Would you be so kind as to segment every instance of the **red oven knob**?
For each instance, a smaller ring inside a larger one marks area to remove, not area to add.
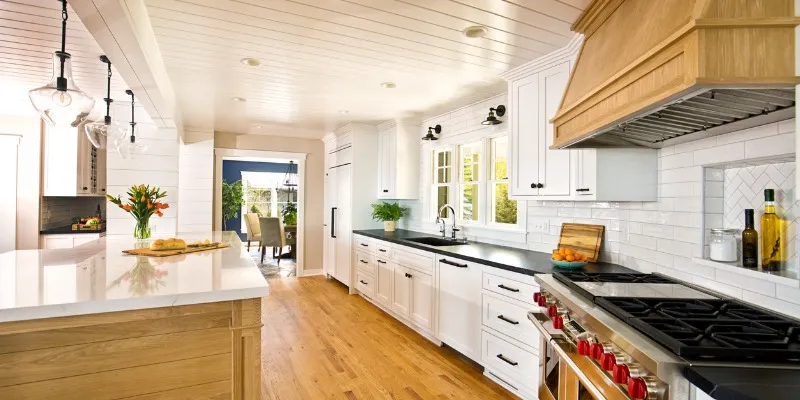
[[[554,329],[563,329],[564,325],[563,317],[559,316],[554,316],[552,320],[552,324]]]
[[[630,371],[628,366],[624,364],[614,364],[612,372],[614,382],[618,384],[626,384],[630,376]]]
[[[544,295],[540,295],[537,301],[537,304],[541,307],[545,307],[546,305],[546,296]]]
[[[638,400],[643,400],[647,399],[648,395],[648,390],[646,381],[642,378],[629,378],[627,384],[628,393],[631,399]]]
[[[607,371],[612,371],[614,367],[616,364],[616,356],[612,353],[603,353],[600,358],[600,362],[601,368]]]
[[[600,343],[593,343],[592,345],[591,343],[590,354],[591,358],[592,358],[599,361],[602,355],[605,351],[604,346]]]
[[[577,351],[579,355],[584,356],[589,356],[590,354],[591,347],[590,343],[586,340],[579,340],[577,343]]]
[[[541,293],[539,292],[535,292],[533,295],[533,300],[538,303],[540,296],[541,298]]]
[[[547,312],[548,316],[552,318],[556,317],[558,313],[558,310],[556,305],[554,304],[549,306],[548,305]]]

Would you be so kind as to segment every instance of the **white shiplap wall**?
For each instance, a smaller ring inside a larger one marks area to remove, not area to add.
[[[133,185],[141,184],[158,186],[167,192],[166,202],[170,204],[170,208],[164,211],[164,216],[160,218],[156,216],[151,218],[150,224],[154,234],[173,235],[177,232],[178,206],[178,134],[175,128],[159,128],[150,122],[144,109],[137,107],[136,112],[137,123],[136,130],[136,142],[146,145],[146,150],[125,160],[113,150],[108,151],[107,182],[108,193],[113,196],[120,195],[125,201],[127,190]],[[131,235],[135,225],[133,218],[126,212],[112,205],[107,207],[107,235]],[[130,122],[130,103],[120,102],[112,105],[112,118],[121,123]]]
[[[796,281],[770,278],[759,273],[741,274],[734,269],[695,264],[692,257],[702,257],[705,201],[704,167],[756,159],[785,156],[795,152],[795,120],[789,120],[750,129],[659,149],[659,200],[655,202],[605,202],[527,201],[527,235],[482,229],[467,229],[468,237],[482,241],[549,253],[558,243],[560,225],[565,222],[601,224],[606,227],[602,259],[645,272],[659,272],[800,318],[800,284]],[[509,128],[505,123],[494,130],[480,125],[491,105],[507,104],[505,94],[424,121],[421,137],[428,126],[442,124],[443,132],[440,142],[421,142],[420,200],[402,202],[411,209],[411,214],[401,227],[433,233],[438,232],[430,211],[431,151],[434,146],[451,141],[457,142],[498,133]],[[542,219],[549,221],[550,231],[546,233],[533,232],[532,226]],[[709,223],[722,216],[708,214]]]
[[[187,142],[181,139],[179,145],[179,165],[178,184],[179,188],[178,215],[178,232],[212,232],[213,211],[212,204],[213,199],[214,137],[214,130],[206,130],[186,128],[184,136]]]

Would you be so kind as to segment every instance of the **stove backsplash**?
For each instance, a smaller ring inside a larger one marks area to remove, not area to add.
[[[71,224],[73,218],[89,216],[95,216],[97,205],[100,205],[103,218],[106,218],[106,200],[101,197],[43,197],[41,208],[41,229],[49,229],[69,225]]]

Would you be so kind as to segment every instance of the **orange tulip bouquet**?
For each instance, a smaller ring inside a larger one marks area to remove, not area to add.
[[[160,217],[164,216],[162,210],[167,209],[170,205],[158,201],[166,196],[166,192],[157,187],[153,187],[142,185],[133,185],[127,193],[129,197],[127,203],[123,204],[120,196],[114,197],[110,195],[106,195],[109,201],[131,214],[136,219],[136,226],[134,230],[134,237],[137,239],[147,239],[151,237],[151,231],[149,225],[149,219],[154,214]]]

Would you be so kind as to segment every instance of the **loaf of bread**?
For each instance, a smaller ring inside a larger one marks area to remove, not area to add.
[[[154,241],[151,245],[150,249],[156,251],[163,250],[184,250],[187,246],[185,241],[181,239],[175,238],[168,239],[159,239]]]

